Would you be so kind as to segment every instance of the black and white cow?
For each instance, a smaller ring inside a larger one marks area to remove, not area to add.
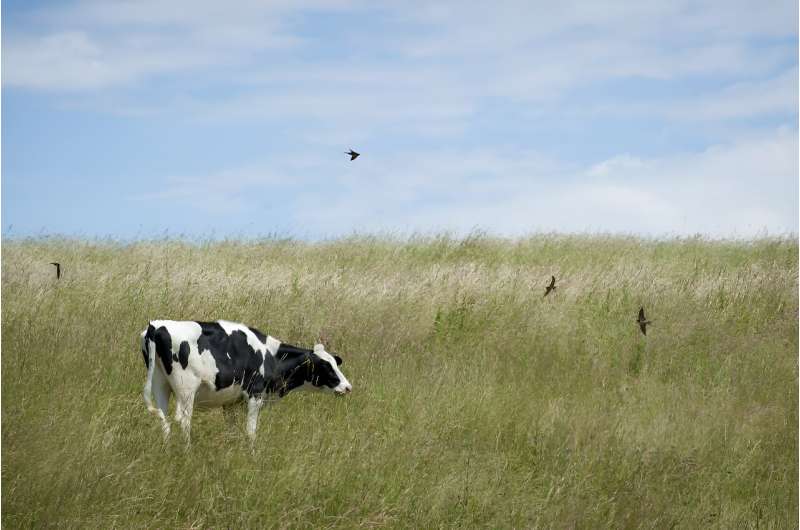
[[[176,398],[175,421],[179,421],[188,441],[193,408],[221,406],[243,399],[248,403],[247,432],[255,440],[258,416],[266,395],[273,394],[281,397],[293,389],[305,386],[331,391],[340,395],[350,392],[352,387],[337,365],[343,364],[341,358],[326,352],[323,344],[316,344],[312,350],[289,345],[246,325],[222,320],[212,322],[153,320],[141,334],[141,347],[148,373],[143,393],[148,410],[161,418],[165,437],[169,435],[170,425],[167,417],[170,394],[174,393]],[[152,403],[151,392],[155,398],[156,406]]]

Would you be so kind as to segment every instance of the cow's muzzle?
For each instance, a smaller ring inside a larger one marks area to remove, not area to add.
[[[347,384],[341,387],[337,387],[334,391],[337,395],[344,395],[350,393],[352,390],[352,386],[349,384]]]

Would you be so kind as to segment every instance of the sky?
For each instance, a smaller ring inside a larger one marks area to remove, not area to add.
[[[795,0],[617,1],[384,2],[374,1],[62,0],[2,1],[2,237],[59,236],[131,239],[178,237],[207,239],[276,236],[315,240],[354,234],[469,233],[480,231],[511,238],[540,232],[633,234],[651,237],[697,235],[719,238],[798,234],[798,5]],[[363,155],[351,163],[345,152],[352,148]]]

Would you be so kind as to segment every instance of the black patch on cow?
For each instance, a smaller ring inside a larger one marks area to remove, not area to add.
[[[166,374],[171,374],[172,368],[171,336],[165,327],[163,326],[156,329],[153,325],[149,325],[145,336],[146,340],[154,342],[156,347],[156,356],[160,358],[164,367]]]
[[[342,358],[337,355],[333,355],[334,358],[336,362],[339,366],[343,364],[343,362]]]
[[[218,369],[215,381],[215,390],[221,390],[235,384],[241,385],[249,396],[261,395],[271,387],[275,386],[271,382],[275,369],[275,361],[268,352],[265,359],[261,353],[254,350],[247,341],[247,336],[242,330],[235,330],[229,336],[220,324],[215,322],[197,322],[201,327],[201,334],[198,340],[198,348],[201,355],[210,352]],[[259,368],[264,364],[264,376],[259,372]]]
[[[330,388],[335,387],[341,382],[329,362],[322,359],[311,350],[282,343],[276,353],[277,369],[275,376],[276,390],[281,397],[295,388],[302,386],[305,382],[309,382],[318,387],[326,386]]]
[[[275,381],[275,390],[281,398],[287,393],[293,389],[303,385],[305,382],[310,380],[312,363],[310,356],[313,352],[311,350],[300,348],[286,344],[281,344],[275,356],[277,363],[277,367]]]
[[[145,332],[145,336],[143,340],[142,348],[142,352],[144,359],[145,366],[149,369],[149,365],[148,342],[149,338],[154,331],[154,327],[152,325],[148,325],[148,327]]]
[[[173,362],[178,362],[179,360],[178,355],[174,353],[173,352],[172,357]]]
[[[316,387],[326,386],[330,388],[333,388],[340,384],[340,380],[334,369],[329,362],[322,359],[317,356],[312,354],[313,364],[311,383]]]
[[[175,360],[178,361],[183,369],[186,369],[188,362],[188,358],[190,350],[189,342],[183,340],[180,345],[178,355]]]

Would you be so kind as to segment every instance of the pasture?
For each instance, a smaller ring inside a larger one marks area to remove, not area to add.
[[[313,244],[276,239],[195,244],[168,240],[136,243],[47,239],[4,241],[2,248],[2,527],[9,528],[73,527],[78,528],[425,528],[458,527],[515,528],[792,528],[798,519],[798,245],[793,237],[738,242],[695,239],[653,240],[599,236],[534,236],[513,241],[475,235],[462,240],[444,236],[403,239],[354,237]],[[194,415],[191,450],[185,451],[179,432],[165,445],[157,418],[147,413],[141,395],[145,374],[138,334],[153,318],[239,320],[289,343],[310,347],[320,331],[329,335],[328,350],[340,354],[354,393],[344,397],[295,392],[264,409],[254,450],[244,431],[244,405],[230,423],[218,409]],[[634,321],[641,305],[653,323],[644,338]],[[542,298],[551,273],[558,279],[558,290]],[[63,277],[56,281],[52,261],[61,262]]]

